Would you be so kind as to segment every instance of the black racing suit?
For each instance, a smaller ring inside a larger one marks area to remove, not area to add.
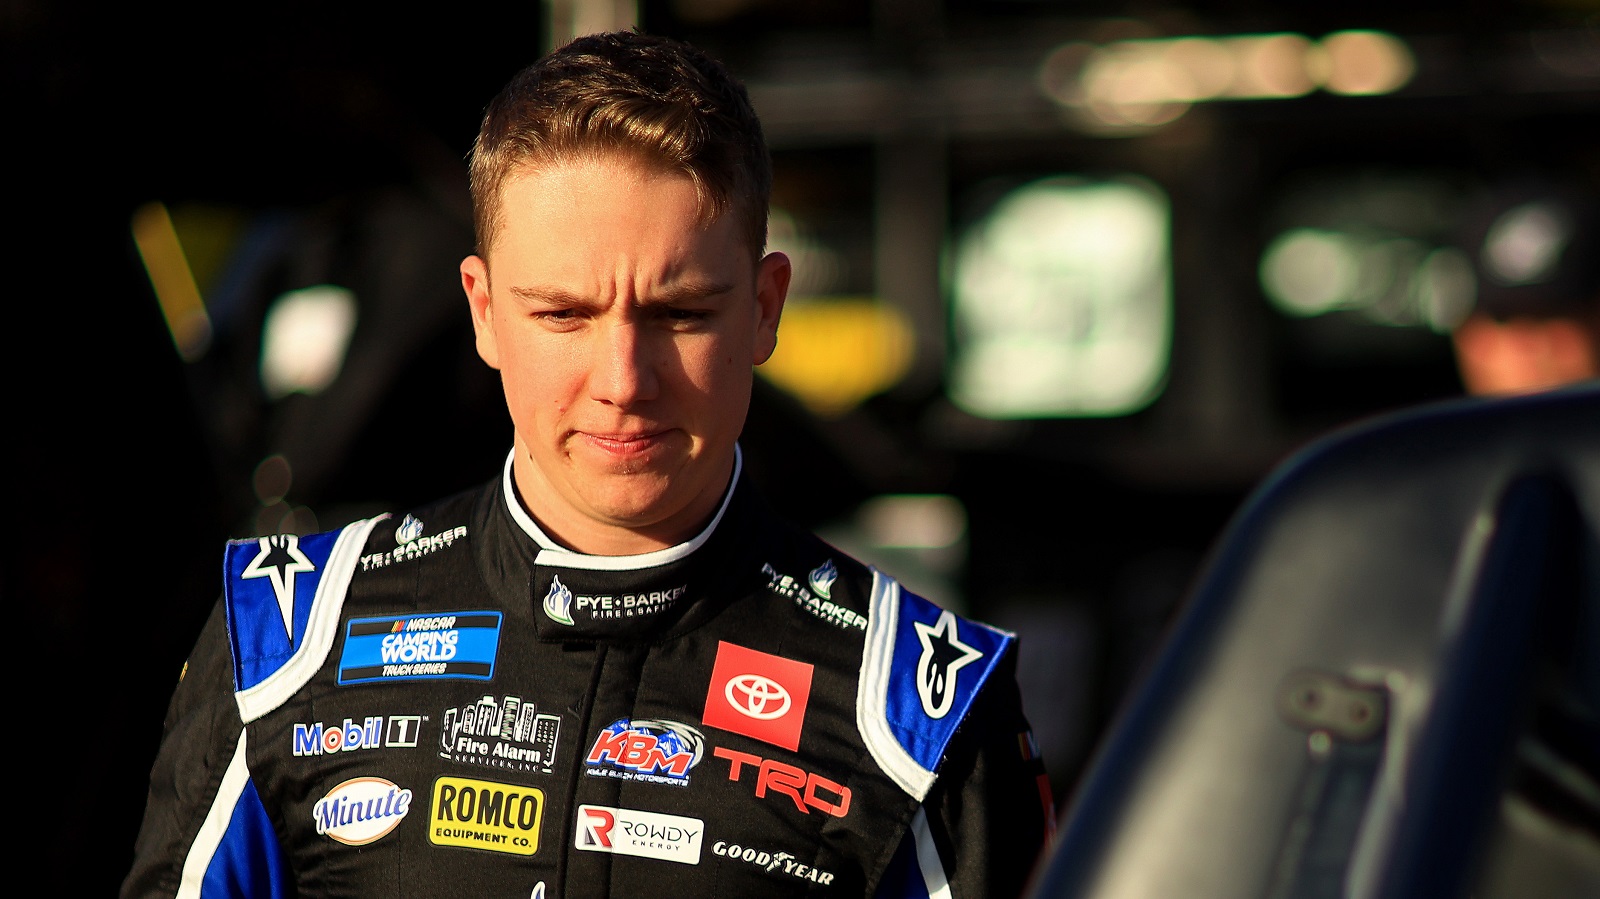
[[[515,498],[508,465],[502,479],[401,516],[380,516],[325,534],[230,541],[224,595],[200,637],[171,702],[125,896],[641,896],[1014,896],[1022,890],[1053,826],[1048,787],[1015,686],[1015,635],[953,615],[773,514],[738,473],[713,523],[692,542],[641,556],[599,557],[567,552],[542,533]]]

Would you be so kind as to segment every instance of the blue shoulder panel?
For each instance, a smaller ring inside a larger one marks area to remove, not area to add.
[[[225,601],[229,633],[233,646],[236,690],[242,691],[260,683],[288,661],[303,640],[312,602],[339,532],[335,531],[301,537],[290,534],[230,541],[225,554]]]
[[[932,772],[937,769],[945,749],[982,686],[1016,638],[1011,633],[961,617],[901,587],[885,706],[887,722],[896,740],[919,765]]]

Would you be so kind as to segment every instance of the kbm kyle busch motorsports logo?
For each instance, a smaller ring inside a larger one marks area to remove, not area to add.
[[[445,711],[440,731],[440,756],[451,760],[514,770],[551,773],[557,747],[560,725],[559,716],[538,713],[536,705],[513,695],[497,700],[493,695],[485,695],[475,703]]]
[[[660,719],[635,719],[623,718],[613,722],[601,731],[586,757],[587,774],[681,786],[689,783],[689,770],[700,762],[705,744],[703,735],[697,730],[679,722]]]

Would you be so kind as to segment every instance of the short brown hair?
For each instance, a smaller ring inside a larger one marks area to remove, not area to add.
[[[718,61],[682,41],[625,30],[579,37],[519,72],[489,104],[471,153],[470,178],[478,253],[486,256],[499,223],[501,188],[516,167],[617,151],[691,178],[700,197],[703,216],[707,222],[730,210],[740,215],[756,259],[764,252],[771,187],[771,161],[761,127],[743,85]]]

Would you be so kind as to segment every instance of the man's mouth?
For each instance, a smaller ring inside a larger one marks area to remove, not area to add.
[[[612,433],[586,432],[579,431],[578,438],[591,448],[605,453],[623,457],[634,457],[645,454],[662,445],[666,438],[667,431]]]

